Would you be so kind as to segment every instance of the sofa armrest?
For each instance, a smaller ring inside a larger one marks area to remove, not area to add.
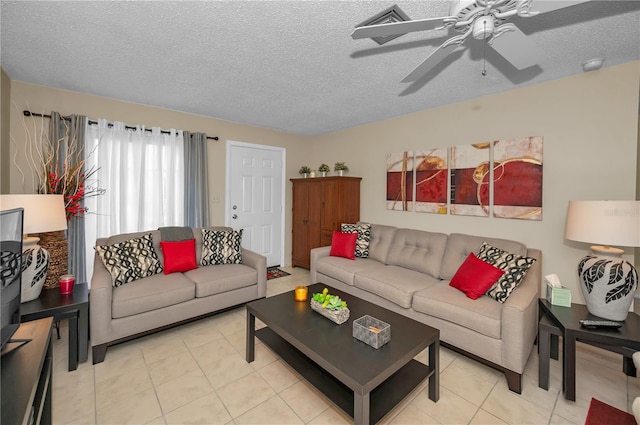
[[[317,276],[316,265],[316,261],[324,257],[330,256],[331,246],[325,246],[321,247],[315,248],[310,251],[310,267],[311,265],[310,275],[311,283],[315,283],[318,282]]]
[[[532,266],[519,286],[509,297],[502,307],[502,330],[503,364],[509,369],[519,373],[523,372],[537,333],[538,320],[537,316],[542,274],[542,254],[540,250],[534,249],[528,249],[527,256],[536,258],[536,263]]]
[[[266,297],[266,288],[267,284],[266,269],[266,257],[247,249],[242,248],[242,261],[244,265],[254,268],[257,272],[258,280],[257,282],[258,286],[258,297]]]
[[[91,279],[90,296],[90,318],[91,340],[92,346],[103,344],[111,341],[112,299],[112,293],[113,289],[112,282],[112,277],[97,253],[94,251],[94,267]],[[106,242],[98,240],[97,244]]]

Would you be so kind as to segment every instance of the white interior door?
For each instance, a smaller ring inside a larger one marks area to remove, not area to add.
[[[284,167],[285,149],[260,145],[227,141],[227,164],[225,212],[225,224],[237,230],[243,229],[242,246],[267,257],[267,266],[283,265],[284,227]]]

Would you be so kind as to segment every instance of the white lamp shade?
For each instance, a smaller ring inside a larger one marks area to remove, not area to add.
[[[17,208],[24,208],[24,234],[31,234],[49,232],[63,230],[67,229],[67,225],[66,214],[63,195],[47,194],[6,194],[0,196],[0,210],[5,210]]]
[[[640,201],[570,201],[568,208],[565,235],[566,239],[587,243],[614,246],[640,247]]]

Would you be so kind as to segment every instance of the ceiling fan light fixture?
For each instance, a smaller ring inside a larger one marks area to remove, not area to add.
[[[598,70],[603,66],[605,59],[601,58],[595,58],[585,62],[582,64],[584,72],[588,72]]]
[[[494,25],[494,20],[493,16],[489,15],[485,15],[477,18],[474,22],[473,25],[472,35],[474,39],[481,40],[488,38],[493,34],[495,26]]]

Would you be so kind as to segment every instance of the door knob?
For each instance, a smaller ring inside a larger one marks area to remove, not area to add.
[[[237,214],[233,214],[232,219],[237,219],[238,215],[237,217]]]

